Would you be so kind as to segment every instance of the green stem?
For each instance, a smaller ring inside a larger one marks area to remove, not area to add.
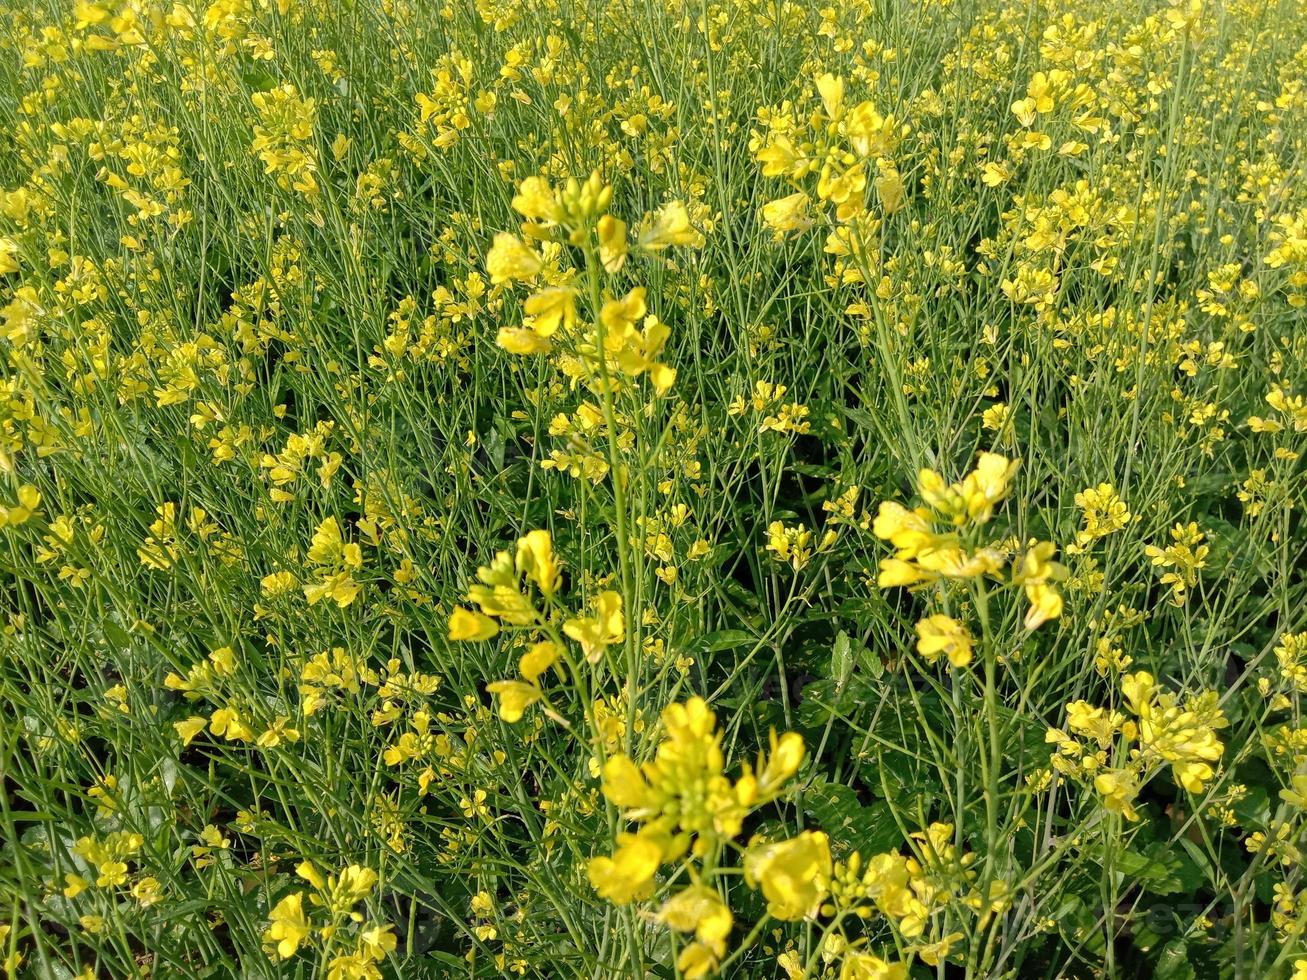
[[[624,605],[631,603],[635,594],[627,519],[627,499],[624,472],[620,465],[617,443],[617,430],[611,374],[608,367],[606,349],[606,331],[601,318],[602,302],[599,281],[599,264],[593,248],[587,244],[585,256],[602,392],[602,406],[607,432],[606,446],[614,498],[615,523],[620,581]],[[638,669],[639,609],[625,608],[625,631],[624,642],[627,664],[627,699],[626,738],[629,747],[634,733],[635,719],[635,694]]]
[[[587,240],[585,257],[602,393],[602,406],[607,432],[606,447],[613,490],[619,571],[625,618],[624,643],[627,665],[626,692],[626,747],[631,748],[634,735],[638,662],[639,610],[626,607],[635,594],[627,522],[627,501],[623,470],[619,464],[616,419],[611,373],[608,369],[606,347],[606,331],[601,317],[602,299],[599,282],[599,263],[593,245]],[[642,949],[634,915],[628,907],[623,913],[636,975],[644,975]]]

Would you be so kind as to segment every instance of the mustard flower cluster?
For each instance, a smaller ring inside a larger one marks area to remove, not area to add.
[[[548,636],[533,643],[520,657],[518,668],[521,679],[498,680],[487,685],[487,691],[498,697],[500,717],[511,724],[520,720],[526,709],[546,696],[539,680],[565,655],[564,636],[576,643],[584,660],[592,664],[600,662],[606,649],[624,640],[626,627],[621,593],[610,590],[601,590],[590,605],[589,614],[566,616],[555,599],[561,583],[562,567],[554,553],[551,533],[536,529],[519,538],[515,552],[499,551],[489,565],[478,568],[477,582],[468,588],[467,600],[477,608],[456,607],[448,618],[448,638],[455,641],[484,641],[494,638],[505,626]]]
[[[1109,812],[1119,813],[1132,822],[1141,818],[1133,804],[1143,784],[1168,764],[1176,785],[1192,794],[1201,794],[1214,775],[1225,748],[1215,734],[1227,724],[1214,691],[1179,701],[1175,695],[1159,686],[1153,675],[1140,670],[1121,679],[1121,691],[1126,711],[1113,710],[1078,701],[1067,704],[1066,729],[1049,728],[1045,741],[1056,747],[1050,761],[1056,770],[1069,778],[1090,783]]]
[[[713,883],[727,848],[734,848],[748,814],[778,798],[804,759],[803,739],[795,733],[772,734],[770,752],[753,766],[745,762],[737,779],[727,776],[716,717],[700,697],[665,707],[660,719],[662,735],[653,758],[641,766],[624,754],[611,756],[603,766],[603,794],[637,830],[618,832],[612,854],[595,858],[587,865],[590,882],[601,896],[619,905],[650,898],[656,890],[655,875],[664,864],[682,864],[692,883],[666,900],[657,914],[659,921],[696,938],[681,952],[677,967],[688,977],[701,977],[715,969],[724,956],[734,917]],[[824,833],[807,832],[786,842],[750,845],[743,856],[746,881],[761,887],[772,915],[784,920],[799,920],[815,912],[831,859]]]
[[[511,202],[523,219],[519,237],[500,231],[486,257],[486,268],[493,286],[519,282],[540,286],[523,303],[524,325],[499,328],[498,344],[513,354],[546,354],[560,344],[560,366],[571,379],[608,386],[610,370],[635,378],[647,373],[657,394],[670,390],[677,372],[658,360],[671,330],[647,309],[645,288],[637,286],[622,296],[599,295],[599,274],[610,277],[619,274],[633,250],[652,256],[671,246],[701,247],[704,237],[693,226],[685,203],[676,200],[644,219],[632,244],[626,223],[608,212],[614,191],[595,173],[583,183],[573,179],[557,189],[544,176],[524,179]],[[586,325],[579,320],[577,296],[588,285],[598,322]],[[583,271],[564,264],[564,245],[585,249],[588,265]]]
[[[991,578],[1001,580],[1011,554],[1001,542],[986,542],[979,530],[992,519],[996,506],[1007,496],[1019,464],[995,453],[981,453],[975,469],[951,485],[936,471],[924,468],[918,475],[918,491],[925,505],[910,510],[894,501],[883,501],[872,528],[876,536],[893,544],[895,555],[880,561],[877,583],[881,588],[904,586],[916,590],[944,582]],[[1007,583],[1022,588],[1029,604],[1023,623],[1029,631],[1062,614],[1063,598],[1054,583],[1066,577],[1065,569],[1052,559],[1056,549],[1051,542],[1032,541],[1012,558]],[[974,640],[965,626],[946,614],[935,614],[918,623],[918,651],[931,663],[944,653],[956,668],[970,663]]]
[[[323,975],[331,980],[381,980],[379,965],[396,949],[397,939],[392,925],[369,918],[355,907],[370,899],[380,879],[373,869],[351,864],[336,874],[324,875],[311,861],[302,861],[296,869],[297,876],[310,885],[307,909],[305,903],[306,892],[301,890],[284,895],[270,910],[268,927],[263,936],[266,953],[275,960],[289,960],[309,948],[324,966]]]

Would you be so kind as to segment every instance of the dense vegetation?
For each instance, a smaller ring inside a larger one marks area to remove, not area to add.
[[[868,0],[581,4],[559,0],[0,0],[0,846],[0,964],[10,978],[573,976],[577,977],[1307,977],[1302,853],[1307,817],[1307,531],[1303,523],[1307,392],[1307,9],[1300,0]]]

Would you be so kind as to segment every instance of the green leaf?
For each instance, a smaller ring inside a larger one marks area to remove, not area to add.
[[[745,646],[755,640],[754,634],[743,630],[722,630],[701,635],[687,642],[683,647],[685,653],[692,655],[702,655]]]
[[[855,790],[846,785],[821,781],[812,785],[804,794],[803,801],[806,812],[829,836],[837,851],[858,850],[864,857],[896,849],[903,844],[899,829],[892,816],[888,803],[882,800],[864,806]]]
[[[832,648],[831,665],[831,676],[843,680],[852,671],[853,663],[853,657],[850,639],[845,631],[841,631],[838,635]]]
[[[1176,938],[1167,943],[1158,954],[1157,961],[1153,974],[1153,980],[1194,980],[1195,971],[1187,956],[1187,946],[1183,939]]]
[[[254,92],[260,92],[269,91],[277,85],[277,78],[269,72],[261,68],[251,68],[242,72],[240,77],[243,83]]]
[[[1117,854],[1114,863],[1115,870],[1136,881],[1147,891],[1157,895],[1163,895],[1192,892],[1203,880],[1202,872],[1187,855],[1177,850],[1167,842],[1158,841],[1149,845],[1143,853],[1127,850]]]

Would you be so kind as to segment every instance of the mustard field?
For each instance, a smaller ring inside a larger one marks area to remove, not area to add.
[[[0,972],[9,980],[152,978],[606,978],[1307,980],[1307,3],[1266,0],[0,0]]]

